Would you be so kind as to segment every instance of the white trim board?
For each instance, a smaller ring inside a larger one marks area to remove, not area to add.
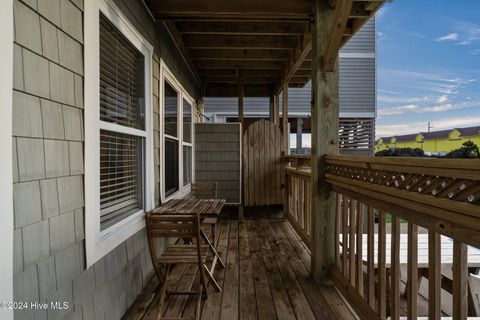
[[[2,150],[0,158],[0,213],[1,217],[0,230],[1,237],[0,250],[0,255],[2,259],[0,263],[0,302],[13,302],[13,238],[14,222],[13,199],[12,136],[12,122],[13,58],[13,34],[14,30],[13,11],[13,0],[4,0],[0,2],[0,24],[2,32],[0,34],[0,41],[1,45],[0,56],[3,65],[0,71],[0,103],[1,107],[0,128],[0,150]],[[0,318],[8,320],[13,319],[13,310],[7,310],[0,307]]]
[[[153,48],[134,27],[111,0],[86,0],[84,11],[84,28],[85,40],[84,44],[85,64],[85,114],[84,118],[85,126],[85,219],[86,257],[87,267],[90,267],[109,252],[140,230],[145,227],[144,213],[154,207],[154,173],[152,103],[152,70]],[[126,133],[145,137],[145,170],[144,175],[145,199],[144,210],[132,215],[104,230],[100,231],[100,201],[99,197],[100,179],[100,128],[119,129],[117,125],[100,122],[99,107],[99,18],[100,11],[145,57],[145,131],[128,128],[121,128]]]

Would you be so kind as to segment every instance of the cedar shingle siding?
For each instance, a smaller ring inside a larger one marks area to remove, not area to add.
[[[120,319],[153,273],[144,230],[139,232],[113,250],[87,271],[85,267],[84,196],[84,166],[83,75],[84,71],[83,54],[83,0],[26,0],[14,2],[15,33],[14,38],[13,122],[14,236],[14,301],[69,302],[70,307],[63,311],[43,310],[15,310],[15,319]],[[153,68],[153,97],[155,156],[156,203],[159,204],[159,154],[160,150],[159,131],[159,53],[182,83],[194,97],[198,96],[198,90],[172,41],[163,26],[155,26],[139,1],[117,0],[116,4],[155,48]]]

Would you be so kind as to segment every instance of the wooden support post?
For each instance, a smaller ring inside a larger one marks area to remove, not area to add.
[[[297,154],[302,154],[302,135],[303,127],[302,129],[303,123],[303,119],[301,118],[297,118],[296,143]]]
[[[244,126],[244,88],[243,84],[240,84],[238,90],[239,88],[238,95],[238,119],[241,124],[241,144],[243,147],[243,133],[245,129]],[[243,178],[244,180],[243,173],[242,172],[241,185],[241,202],[238,210],[238,217],[239,219],[243,219],[244,213],[244,183]],[[243,159],[243,152],[241,152],[241,160],[242,166],[244,162]],[[242,170],[243,172],[243,167]]]
[[[312,78],[312,88],[313,92],[312,103],[312,193],[313,240],[312,245],[312,276],[316,283],[323,284],[330,284],[330,268],[335,264],[335,212],[336,208],[335,197],[326,182],[325,175],[326,166],[324,162],[324,155],[338,153],[339,86],[338,59],[333,68],[326,72],[323,56],[328,46],[335,10],[330,7],[327,1],[315,0],[314,24],[312,28],[313,37],[312,50],[313,69]]]
[[[269,120],[272,122],[274,122],[275,114],[275,109],[274,111],[275,106],[274,99],[274,95],[271,95],[269,98]]]
[[[283,93],[282,102],[282,125],[283,137],[284,141],[283,141],[285,153],[290,155],[289,148],[289,137],[290,135],[288,123],[288,82],[287,82],[283,84],[282,95]]]
[[[273,97],[273,114],[274,112],[273,122],[278,126],[280,126],[279,121],[279,95],[275,93]]]

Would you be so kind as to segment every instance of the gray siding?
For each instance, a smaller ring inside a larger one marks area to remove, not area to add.
[[[241,170],[240,161],[241,157],[240,134],[240,124],[221,124],[195,123],[195,181],[217,181],[218,197],[226,199],[228,203],[240,203],[240,188]]]
[[[153,274],[144,230],[140,231],[115,248],[87,271],[85,262],[84,197],[84,128],[83,111],[84,107],[83,84],[83,0],[16,0],[14,4],[15,33],[14,38],[13,132],[14,245],[14,301],[69,302],[68,310],[15,310],[15,319],[80,319],[89,320],[120,319]],[[154,126],[156,201],[159,202],[159,106],[159,57],[163,58],[185,87],[197,99],[199,91],[176,48],[163,27],[154,23],[150,18],[139,1],[117,0],[116,2],[125,14],[155,47],[153,69],[153,120]]]
[[[376,110],[376,87],[375,80],[376,76],[375,67],[375,21],[373,17],[344,46],[339,53],[341,57],[339,62],[340,74],[340,112],[369,113],[370,117]],[[311,105],[311,81],[302,88],[289,88],[288,110],[290,115],[305,115],[310,113]],[[205,112],[209,115],[215,114],[224,115],[236,115],[238,111],[237,102],[237,98],[219,98],[207,97],[205,100]],[[264,116],[269,114],[269,98],[252,98],[246,97],[244,103],[244,112],[246,116]],[[282,95],[280,95],[280,111],[282,104]],[[360,55],[363,57],[355,57],[355,55]]]
[[[375,41],[376,37],[375,24],[375,17],[373,17],[366,22],[364,26],[343,46],[340,52],[343,53],[370,53],[375,52]]]

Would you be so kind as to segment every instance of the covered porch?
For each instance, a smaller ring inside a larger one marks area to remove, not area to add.
[[[349,306],[332,285],[315,285],[310,275],[311,256],[308,248],[298,235],[289,222],[283,219],[281,210],[273,208],[248,210],[245,218],[241,220],[236,219],[233,214],[223,216],[217,227],[217,250],[226,264],[226,269],[217,269],[214,275],[223,291],[217,292],[211,285],[208,289],[208,299],[203,302],[201,319],[353,319],[354,315]],[[124,318],[129,319],[156,319],[158,312],[160,283],[154,277],[140,295]],[[194,266],[188,267],[180,264],[172,271],[170,285],[172,289],[190,290],[198,285],[198,268]],[[167,301],[163,316],[168,317],[188,317],[194,315],[195,299],[179,296],[173,296]]]

